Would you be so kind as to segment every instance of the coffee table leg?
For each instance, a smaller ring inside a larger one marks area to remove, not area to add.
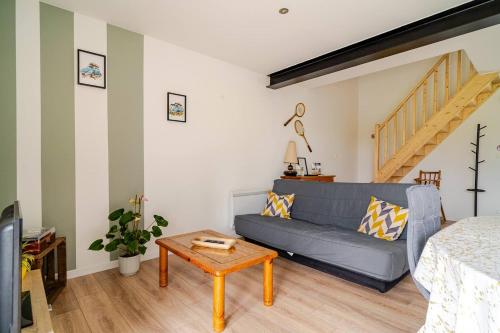
[[[168,250],[161,246],[159,247],[160,253],[159,262],[160,266],[159,273],[159,283],[160,287],[166,287],[168,284]]]
[[[272,306],[273,302],[273,276],[272,259],[269,259],[264,262],[264,268],[263,272],[264,278],[264,305],[268,306]]]
[[[224,329],[224,306],[225,290],[224,292],[225,286],[225,276],[214,276],[213,291],[213,329],[217,332],[222,332]]]

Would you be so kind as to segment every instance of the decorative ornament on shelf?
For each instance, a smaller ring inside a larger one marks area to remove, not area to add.
[[[309,174],[308,166],[307,165],[307,161],[305,157],[298,157],[299,171],[300,169],[299,174],[300,172],[299,176],[308,176]]]
[[[313,165],[311,172],[311,175],[316,176],[322,175],[321,174],[321,163],[319,162],[314,162]]]
[[[297,172],[294,168],[293,164],[298,164],[297,154],[296,149],[296,145],[295,141],[289,141],[286,152],[284,160],[284,163],[288,163],[288,170],[285,170],[284,173],[287,176],[296,176]]]

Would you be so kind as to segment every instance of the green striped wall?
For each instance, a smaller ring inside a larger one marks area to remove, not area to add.
[[[119,28],[108,24],[107,31],[108,65],[107,69],[108,97],[108,140],[109,162],[109,199],[110,211],[123,207],[128,209],[128,201],[135,193],[144,193],[144,170],[143,115],[143,35]],[[111,258],[117,258],[115,253]]]
[[[0,77],[0,214],[2,209],[13,202],[17,196],[16,185],[17,181],[16,162],[16,61],[15,0],[0,0],[0,62],[2,70]]]
[[[55,226],[58,234],[67,236],[67,259],[68,269],[74,269],[76,265],[75,250],[75,144],[74,89],[74,22],[73,13],[40,2],[41,74],[41,125],[42,201],[42,220],[43,226]]]

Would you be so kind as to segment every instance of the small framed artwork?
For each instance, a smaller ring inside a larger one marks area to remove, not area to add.
[[[307,164],[306,158],[302,157],[297,157],[298,162],[299,166],[300,167],[304,170],[304,174],[305,176],[309,175]]]
[[[186,104],[188,98],[184,95],[168,92],[167,95],[167,120],[171,121],[182,122],[186,122],[187,105]]]
[[[92,52],[79,49],[77,51],[77,72],[78,84],[88,86],[106,89],[106,56]]]

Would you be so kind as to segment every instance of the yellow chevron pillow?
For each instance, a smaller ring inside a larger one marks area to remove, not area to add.
[[[364,233],[374,237],[389,241],[393,241],[398,239],[402,233],[408,220],[408,209],[389,203],[372,196],[365,216],[362,220],[357,232]]]
[[[261,214],[263,216],[267,216],[280,217],[286,219],[290,219],[290,213],[294,200],[295,194],[279,195],[271,191],[268,193],[266,205],[264,209]]]

